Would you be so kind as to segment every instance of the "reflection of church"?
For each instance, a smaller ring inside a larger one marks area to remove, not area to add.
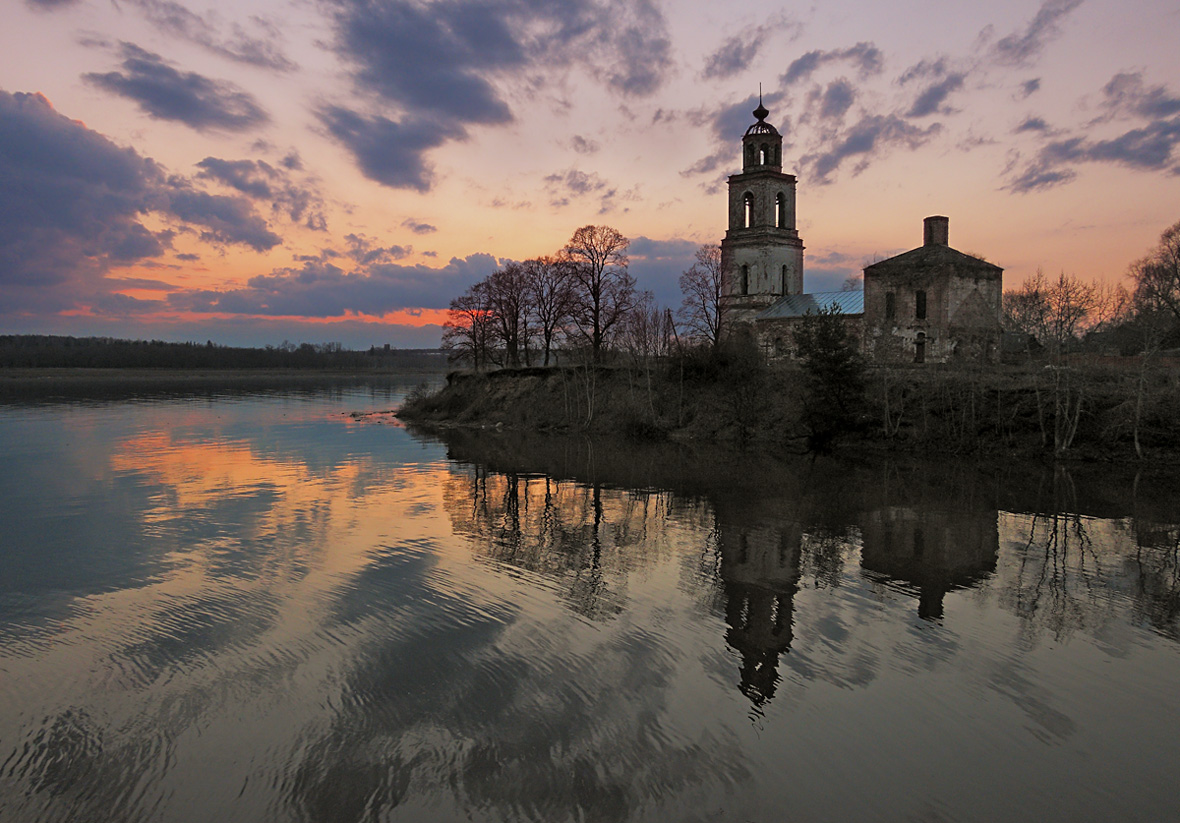
[[[757,514],[752,507],[726,504],[718,500],[716,516],[719,537],[720,575],[726,599],[725,618],[728,628],[726,638],[728,645],[740,655],[740,690],[758,707],[773,698],[779,678],[778,671],[779,655],[788,652],[793,638],[792,622],[793,602],[800,576],[802,525],[794,520]]]
[[[865,570],[918,592],[918,616],[934,619],[942,618],[944,595],[950,591],[973,586],[995,571],[999,545],[997,509],[991,501],[975,499],[968,488],[956,489],[960,494],[954,497],[946,489],[905,477],[894,482],[883,482],[871,496],[861,522],[862,540],[861,564]]]

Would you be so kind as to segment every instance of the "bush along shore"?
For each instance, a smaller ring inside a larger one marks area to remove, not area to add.
[[[917,453],[1131,461],[1175,460],[1180,454],[1180,373],[1175,366],[1130,357],[1114,365],[1072,362],[955,366],[918,365],[867,366],[836,357],[768,366],[755,352],[724,348],[717,352],[693,351],[656,362],[507,369],[488,372],[453,372],[439,391],[413,391],[398,414],[403,420],[426,428],[465,427],[567,433],[611,434],[646,440],[710,440],[799,452],[862,449]]]

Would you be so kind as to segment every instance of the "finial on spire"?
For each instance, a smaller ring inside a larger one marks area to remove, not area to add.
[[[763,122],[769,113],[769,111],[764,107],[762,99],[762,84],[759,82],[759,105],[753,112],[754,116],[758,119],[759,122]]]

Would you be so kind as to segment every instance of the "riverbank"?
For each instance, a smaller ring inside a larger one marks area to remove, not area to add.
[[[641,367],[610,366],[509,369],[486,373],[452,372],[439,392],[415,392],[398,413],[402,419],[426,428],[493,428],[505,430],[622,435],[637,440],[712,441],[790,452],[872,450],[931,455],[944,454],[1107,461],[1170,461],[1180,456],[1180,375],[1174,367],[1131,368],[1127,365],[1049,366],[1045,364],[972,368],[894,366],[869,368],[847,408],[816,409],[816,391],[798,366],[730,363],[713,366],[684,362]]]

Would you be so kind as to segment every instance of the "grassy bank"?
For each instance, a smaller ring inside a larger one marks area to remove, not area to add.
[[[558,368],[504,370],[487,373],[452,372],[442,390],[414,392],[399,414],[406,420],[429,427],[490,427],[523,431],[609,433],[647,440],[710,440],[796,451],[854,448],[932,454],[962,454],[1108,460],[1171,460],[1180,455],[1180,375],[1173,366],[1142,366],[1136,359],[1114,365],[1089,365],[962,368],[935,366],[869,368],[853,393],[820,392],[797,365],[764,365],[750,358],[683,358],[650,366],[567,366]],[[823,406],[840,397],[841,409]]]

